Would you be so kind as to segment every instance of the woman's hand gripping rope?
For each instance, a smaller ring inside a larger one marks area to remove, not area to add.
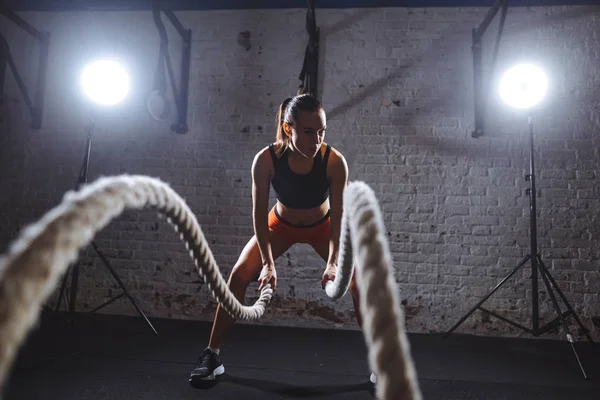
[[[236,318],[249,320],[261,318],[272,295],[270,284],[264,285],[260,296],[253,306],[243,306],[230,292],[220,272],[197,220],[185,203],[167,184],[149,176],[123,176],[102,178],[76,192],[68,192],[60,205],[49,211],[38,222],[27,227],[10,247],[8,254],[0,258],[0,379],[3,383],[17,351],[39,316],[42,304],[56,287],[59,279],[76,259],[80,250],[91,242],[94,236],[127,208],[140,209],[149,206],[155,207],[180,234],[201,275],[216,298],[227,312]],[[339,265],[341,271],[326,287],[327,294],[334,298],[341,298],[347,290],[353,271],[353,257],[358,265],[357,279],[361,293],[361,308],[365,324],[364,333],[369,349],[369,359],[372,370],[378,375],[377,398],[384,400],[398,399],[417,400],[421,398],[404,328],[402,311],[399,307],[397,289],[391,273],[391,259],[380,214],[374,194],[367,185],[357,182],[349,184],[344,193],[346,208],[343,218]]]

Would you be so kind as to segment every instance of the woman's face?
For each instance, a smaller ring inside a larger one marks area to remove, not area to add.
[[[326,119],[325,112],[322,110],[317,113],[301,111],[294,126],[287,125],[286,132],[291,139],[294,148],[307,158],[312,158],[317,155],[325,136],[326,124]]]

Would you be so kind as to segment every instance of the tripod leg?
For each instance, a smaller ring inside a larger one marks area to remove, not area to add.
[[[564,330],[565,330],[567,339],[571,347],[584,377],[587,381],[589,379],[587,375],[574,345],[574,341],[572,336],[566,323],[559,305],[548,278],[549,273],[543,266],[541,269],[541,275],[547,288],[553,304],[556,311],[560,320]]]
[[[81,186],[87,183],[88,179],[88,174],[91,152],[92,134],[94,126],[94,116],[92,112],[90,116],[90,121],[86,128],[87,137],[86,150],[76,187],[76,190],[79,190]],[[106,257],[102,254],[94,241],[92,241],[91,244],[96,252],[99,256],[112,275],[118,283],[125,294],[156,335],[158,334],[154,327],[126,289],[125,286],[112,267]],[[77,288],[77,272],[78,268],[76,265],[73,269],[73,283],[71,289],[72,293],[71,304],[71,311],[74,311],[75,305],[75,299]]]
[[[483,298],[450,329],[443,337],[444,339],[448,336],[456,329],[474,312],[490,297],[508,280],[524,265],[530,260],[531,256],[527,255],[508,275],[504,278]]]
[[[71,292],[71,296],[69,300],[69,312],[72,317],[75,312],[76,308],[76,302],[78,286],[79,276],[79,265],[75,264],[72,268]]]
[[[158,335],[157,331],[144,313],[141,309],[137,304],[135,300],[129,293],[125,286],[119,277],[116,272],[110,264],[108,260],[100,250],[94,241],[92,241],[91,244],[94,249],[97,253],[121,288],[130,301],[137,310],[138,312],[145,320],[155,334]]]
[[[69,268],[63,277],[62,282],[59,291],[59,296],[57,302],[56,307],[54,311],[57,312],[59,311],[60,307],[64,294],[66,290],[66,285],[68,278],[70,270]]]
[[[552,285],[559,295],[567,308],[573,316],[576,321],[584,333],[589,342],[595,347],[595,343],[589,334],[589,330],[585,328],[578,316],[573,309],[563,293],[558,286],[557,282],[555,280],[548,270],[539,256],[537,256],[539,265],[542,267],[542,272],[546,274]]]

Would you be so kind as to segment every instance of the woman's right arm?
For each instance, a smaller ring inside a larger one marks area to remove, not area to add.
[[[252,187],[253,209],[253,224],[261,255],[263,267],[267,266],[274,267],[274,262],[269,238],[268,219],[268,207],[270,183],[272,172],[272,163],[268,149],[264,149],[255,156],[252,166]]]

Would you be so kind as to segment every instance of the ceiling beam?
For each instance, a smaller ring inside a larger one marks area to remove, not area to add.
[[[152,10],[153,3],[162,8],[174,10],[221,10],[254,9],[288,9],[292,8],[305,9],[307,0],[164,0],[160,1],[146,0],[3,0],[2,8],[17,11],[99,11]],[[342,8],[421,7],[490,7],[493,1],[489,0],[320,0],[318,7],[322,9],[331,8],[337,9]],[[510,7],[531,6],[584,5],[597,5],[597,0],[513,0]]]

